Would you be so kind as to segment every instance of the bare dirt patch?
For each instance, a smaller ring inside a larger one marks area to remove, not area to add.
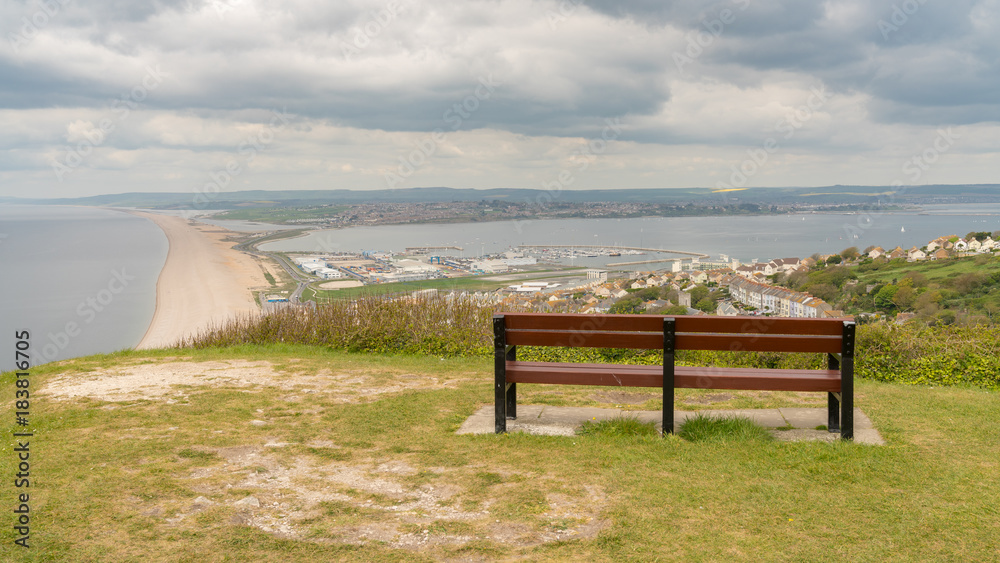
[[[607,392],[603,392],[593,395],[594,400],[604,403],[620,405],[626,404],[631,405],[638,405],[643,404],[649,400],[657,398],[657,395],[646,393],[635,393],[612,391]]]
[[[70,374],[50,380],[41,392],[58,399],[67,399],[85,397],[106,401],[117,402],[141,399],[168,399],[185,396],[185,390],[179,386],[189,387],[207,386],[211,387],[230,386],[250,387],[275,385],[276,373],[269,362],[259,361],[232,360],[208,362],[174,362],[142,364],[97,370],[83,374]]]
[[[275,447],[243,446],[220,448],[194,447],[201,451],[212,451],[225,461],[218,465],[198,468],[181,477],[187,487],[205,496],[179,504],[179,511],[168,511],[163,520],[176,526],[210,504],[228,507],[233,513],[229,522],[254,527],[279,536],[309,541],[363,544],[377,540],[392,547],[418,551],[444,546],[460,546],[476,540],[487,540],[514,547],[528,547],[568,539],[593,538],[609,523],[600,517],[609,500],[603,490],[590,484],[574,495],[556,492],[545,495],[546,509],[533,518],[512,521],[492,508],[504,500],[506,488],[501,484],[484,497],[482,488],[470,479],[467,470],[435,467],[429,480],[412,480],[421,471],[404,460],[331,463],[306,456],[285,457]],[[505,479],[527,477],[507,471]]]
[[[709,394],[686,398],[685,403],[696,404],[708,404],[727,401],[733,399],[734,395],[726,393],[719,393],[715,394]]]
[[[295,393],[328,393],[335,402],[344,403],[368,402],[380,395],[418,389],[429,389],[449,387],[459,383],[460,379],[442,380],[436,377],[412,374],[394,374],[390,376],[384,373],[347,370],[336,372],[326,368],[314,373],[302,371],[286,372],[276,370],[271,362],[261,361],[230,360],[200,362],[180,361],[132,364],[82,373],[71,373],[50,380],[40,392],[56,399],[69,399],[85,397],[108,402],[123,402],[147,399],[175,402],[202,388],[234,387],[252,389],[264,387],[279,387],[292,393],[287,400],[296,399]]]

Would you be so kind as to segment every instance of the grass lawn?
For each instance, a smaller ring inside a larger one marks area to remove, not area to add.
[[[881,448],[850,443],[784,442],[738,437],[697,441],[652,435],[614,436],[599,432],[569,438],[520,435],[455,436],[454,430],[479,407],[492,401],[492,364],[490,360],[354,355],[298,345],[225,349],[143,351],[70,360],[31,371],[31,549],[12,545],[15,457],[9,437],[0,454],[7,517],[0,561],[414,561],[554,560],[561,561],[818,561],[986,561],[1000,558],[996,524],[1000,519],[1000,394],[976,389],[920,387],[858,381],[856,401],[889,443]],[[623,394],[612,389],[525,385],[518,390],[523,403],[608,406],[628,400],[636,409],[657,408],[656,392]],[[679,409],[824,405],[822,396],[678,390]],[[14,407],[13,374],[4,374],[0,400]],[[10,409],[6,436],[16,430]]]
[[[567,269],[563,271],[549,271],[530,272],[522,277],[511,279],[511,274],[460,277],[456,278],[423,280],[408,282],[397,282],[367,285],[362,287],[348,288],[333,290],[316,290],[315,294],[318,301],[325,301],[333,299],[354,299],[364,296],[372,296],[411,292],[428,289],[437,289],[443,291],[490,291],[528,281],[535,281],[561,279],[580,273],[578,269]]]
[[[949,286],[952,279],[963,274],[975,272],[991,274],[1000,269],[1000,258],[986,255],[975,257],[966,257],[928,261],[891,263],[879,269],[865,272],[858,272],[859,280],[863,283],[888,283],[902,279],[910,272],[916,272],[925,276],[929,282],[944,282],[944,286]]]

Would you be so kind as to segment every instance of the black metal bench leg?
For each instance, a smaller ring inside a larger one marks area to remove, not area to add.
[[[835,393],[830,392],[828,395],[828,421],[827,428],[829,432],[840,432],[840,403]]]
[[[496,315],[493,319],[494,324],[495,352],[495,433],[500,434],[506,432],[507,385],[506,380],[506,351],[504,319],[502,315]]]
[[[853,358],[845,362],[844,371],[842,375],[842,389],[840,405],[841,409],[841,438],[845,440],[853,440],[854,435],[853,412]]]
[[[663,346],[663,370],[662,393],[663,397],[662,418],[662,436],[674,433],[675,368],[675,318],[665,318],[663,324],[664,341]]]
[[[506,432],[506,404],[505,381],[498,376],[495,383],[495,433],[500,434]]]
[[[516,383],[509,383],[505,394],[506,404],[506,419],[517,419],[516,404]]]
[[[841,362],[841,398],[840,402],[841,412],[841,438],[845,440],[853,440],[854,435],[853,412],[854,368],[855,325],[852,321],[844,324],[843,335],[843,350]]]

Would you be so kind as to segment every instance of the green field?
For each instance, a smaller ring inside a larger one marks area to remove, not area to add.
[[[858,381],[856,403],[872,420],[889,445],[771,441],[736,437],[694,442],[675,436],[610,436],[603,432],[567,437],[518,435],[455,435],[458,425],[493,398],[492,359],[338,353],[315,347],[277,345],[226,349],[145,351],[76,359],[32,370],[30,465],[30,550],[13,545],[14,474],[18,471],[10,437],[0,451],[0,469],[6,477],[7,525],[0,560],[9,561],[614,561],[996,561],[1000,556],[995,524],[1000,520],[1000,394],[967,388],[936,388]],[[740,392],[718,404],[710,391],[680,390],[677,402],[687,409],[823,404],[823,397]],[[596,388],[526,385],[518,388],[523,403],[612,407]],[[14,405],[13,373],[3,374],[0,401]],[[9,416],[6,434],[20,429]]]
[[[331,217],[349,209],[349,206],[326,206],[322,207],[291,208],[293,207],[251,208],[236,209],[223,212],[212,217],[218,219],[260,222],[278,224],[288,224],[293,221],[316,220]]]
[[[550,270],[534,272],[529,276],[522,279],[512,280],[498,280],[496,276],[473,276],[457,278],[414,281],[367,285],[362,287],[350,288],[335,290],[315,290],[316,301],[324,301],[334,299],[352,299],[365,296],[373,296],[397,294],[429,289],[437,289],[441,291],[465,291],[469,292],[482,291],[491,291],[524,281],[542,281],[563,278],[583,268],[567,268],[563,270]]]

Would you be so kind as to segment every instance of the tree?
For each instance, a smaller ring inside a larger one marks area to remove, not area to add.
[[[916,293],[912,287],[906,286],[902,286],[897,290],[892,298],[892,301],[900,311],[906,311],[910,309],[914,303],[916,297]]]
[[[710,298],[707,297],[694,304],[694,308],[700,310],[704,312],[710,313],[714,312],[717,308],[716,302]]]
[[[840,264],[843,260],[842,256],[838,254],[839,255],[833,255],[827,258],[826,263],[832,265],[836,264]]]
[[[696,303],[708,297],[710,292],[709,289],[703,286],[696,286],[690,291],[691,297],[691,302]]]
[[[785,285],[788,287],[796,290],[804,285],[809,280],[809,275],[807,272],[795,270],[795,271],[789,272],[785,278]]]
[[[861,255],[857,247],[853,246],[845,249],[841,251],[840,256],[845,260],[851,260],[855,259]]]
[[[910,279],[913,287],[916,288],[926,287],[928,283],[927,277],[923,274],[919,272],[915,271],[911,271],[906,273],[903,279],[905,280]]]
[[[616,314],[639,314],[645,312],[645,306],[641,299],[631,295],[622,298],[611,306],[609,309],[609,313]]]
[[[810,285],[806,288],[809,293],[825,301],[832,303],[837,299],[839,292],[837,287],[831,284],[825,283],[821,284]]]
[[[638,298],[644,301],[649,301],[658,299],[660,291],[658,287],[648,287],[636,291],[633,295]]]
[[[930,316],[936,313],[939,309],[938,304],[941,300],[941,294],[939,291],[931,289],[924,292],[918,295],[913,304],[914,309],[926,316]]]
[[[972,272],[961,275],[953,281],[953,288],[961,294],[967,294],[972,292],[980,287],[984,283],[986,276],[979,272]]]
[[[893,299],[899,288],[895,285],[887,285],[879,290],[875,297],[874,302],[875,306],[880,309],[887,312],[891,311],[895,306]]]

